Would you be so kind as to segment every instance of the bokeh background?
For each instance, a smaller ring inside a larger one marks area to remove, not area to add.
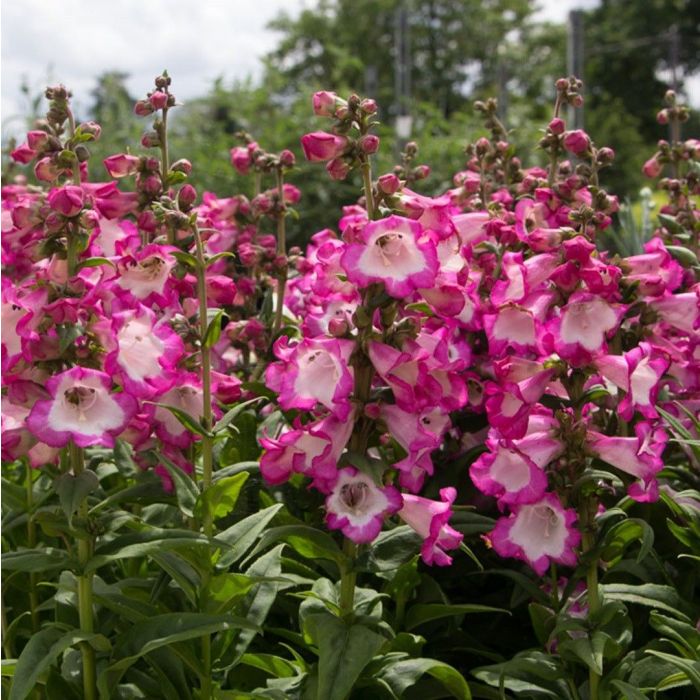
[[[641,165],[667,131],[654,120],[665,90],[673,86],[693,105],[700,108],[700,2],[696,0],[208,0],[196,4],[186,0],[2,0],[2,104],[3,178],[13,178],[18,172],[5,155],[44,109],[43,88],[60,81],[72,90],[78,119],[94,119],[103,125],[103,137],[93,148],[91,179],[105,178],[100,159],[126,149],[140,150],[139,139],[148,122],[133,115],[133,102],[151,88],[154,76],[166,67],[173,79],[172,89],[183,106],[173,112],[171,144],[173,158],[186,157],[193,161],[195,186],[227,196],[251,187],[230,167],[228,154],[240,130],[247,130],[267,150],[290,148],[300,155],[299,135],[325,126],[310,111],[310,96],[317,89],[331,89],[346,97],[351,91],[376,98],[380,105],[382,146],[376,173],[390,170],[407,138],[418,142],[421,162],[431,165],[432,175],[420,185],[428,195],[449,187],[452,174],[463,167],[463,145],[484,132],[472,102],[491,96],[498,97],[500,112],[528,164],[537,164],[540,155],[531,147],[551,113],[554,79],[573,70],[584,79],[586,103],[577,119],[599,145],[611,145],[618,154],[616,165],[607,172],[606,187],[634,201],[643,183]],[[336,210],[329,211],[329,201],[353,201],[358,195],[356,183],[330,183],[322,168],[303,167],[297,177],[304,194],[291,237],[299,242],[321,227],[335,225]],[[700,136],[698,116],[685,125],[685,136]]]

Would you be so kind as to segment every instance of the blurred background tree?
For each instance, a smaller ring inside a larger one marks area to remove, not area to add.
[[[320,0],[294,17],[283,12],[270,26],[280,34],[277,46],[266,56],[260,81],[214,82],[206,94],[173,111],[171,149],[174,158],[188,157],[194,165],[194,185],[224,197],[241,191],[251,195],[249,179],[238,176],[229,163],[229,149],[237,144],[235,133],[245,129],[267,150],[293,149],[300,165],[290,179],[301,186],[300,219],[291,223],[291,242],[302,243],[316,230],[337,225],[330,201],[353,203],[361,193],[357,181],[331,182],[322,167],[304,164],[299,145],[299,135],[326,126],[311,114],[310,97],[315,90],[331,89],[346,97],[352,91],[375,97],[380,105],[382,147],[374,168],[377,175],[391,170],[405,141],[396,137],[396,116],[411,113],[410,138],[419,144],[419,160],[433,168],[430,177],[416,186],[427,195],[449,188],[452,175],[464,166],[463,145],[485,133],[471,106],[474,100],[496,95],[502,116],[526,166],[540,163],[540,154],[531,146],[551,114],[554,79],[566,73],[567,26],[539,20],[534,0]],[[585,127],[597,143],[613,146],[618,155],[615,166],[606,173],[606,184],[619,195],[635,197],[642,183],[641,165],[667,133],[654,119],[663,94],[672,82],[670,67],[675,63],[676,81],[682,90],[684,78],[700,68],[700,3],[696,0],[603,0],[599,7],[584,14]],[[117,70],[97,76],[92,103],[81,119],[94,119],[103,125],[103,137],[94,147],[92,179],[106,177],[99,160],[126,147],[138,151],[140,134],[149,122],[132,115],[135,98],[126,88],[127,75]],[[700,134],[698,118],[686,126],[685,135]]]

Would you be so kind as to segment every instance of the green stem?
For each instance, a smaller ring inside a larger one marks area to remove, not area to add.
[[[198,292],[201,353],[201,376],[203,391],[203,410],[202,423],[207,433],[211,431],[213,424],[212,411],[211,366],[210,348],[205,343],[208,327],[206,280],[206,264],[202,239],[198,227],[194,225],[193,230],[196,247],[197,267],[197,286]],[[213,440],[208,434],[202,438],[202,466],[203,470],[201,488],[203,493],[211,487],[213,479]],[[201,684],[201,699],[208,700],[212,697],[211,672],[211,637],[208,633],[202,636],[202,650],[204,666],[204,673]],[[204,508],[203,530],[206,536],[213,537],[213,519],[209,508]],[[203,588],[206,589],[208,583],[209,571],[203,579]]]
[[[202,650],[204,673],[201,679],[201,696],[202,700],[210,700],[212,696],[211,659],[211,639],[210,635],[205,635],[202,639]]]
[[[28,518],[27,525],[27,543],[29,548],[32,549],[36,546],[36,527],[33,517],[33,471],[26,460],[26,497]],[[31,572],[29,576],[29,599],[31,623],[33,632],[37,632],[39,628],[37,584],[36,572]]]
[[[67,269],[69,278],[74,276],[77,272],[78,260],[79,228],[77,224],[70,226],[67,242]]]
[[[206,263],[201,235],[196,225],[193,229],[196,246],[196,256],[198,261],[197,272],[197,282],[199,306],[199,315],[201,346],[201,376],[203,391],[203,413],[202,420],[203,426],[207,432],[211,431],[213,423],[212,414],[211,365],[210,348],[204,345],[208,327],[206,280]],[[209,435],[202,437],[202,463],[203,469],[202,492],[211,487],[213,476],[213,440]],[[211,537],[213,528],[211,515],[206,513],[204,524],[204,533]]]
[[[369,220],[373,220],[375,216],[375,207],[372,184],[371,167],[368,157],[364,155],[361,165],[364,192],[365,196],[365,206]]]
[[[159,136],[161,152],[161,167],[162,171],[161,176],[164,192],[167,188],[166,185],[169,168],[169,153],[167,137],[167,118],[168,108],[164,107],[162,110],[162,124]]]
[[[82,573],[78,578],[78,597],[80,630],[85,633],[94,633],[94,627],[92,577],[92,573]],[[94,649],[88,642],[82,642],[81,649],[83,668],[83,687],[85,700],[96,700],[96,671]],[[83,449],[71,441],[69,447],[71,464],[74,476],[78,476],[85,470]],[[91,556],[92,544],[90,539],[79,538],[77,543],[79,563],[83,571]],[[78,513],[82,521],[86,524],[88,516],[88,502],[86,497],[80,505]]]
[[[279,200],[277,216],[277,256],[286,257],[286,228],[283,177],[282,168],[280,165],[276,170],[277,195]],[[280,331],[282,324],[284,300],[288,271],[288,266],[285,262],[284,266],[278,273],[277,298],[277,304],[273,329],[273,337]]]
[[[354,568],[357,545],[351,540],[345,537],[344,544],[344,552],[348,560],[347,566],[342,569],[341,576],[339,601],[340,613],[343,617],[351,613],[354,608],[354,597],[357,574]]]
[[[588,553],[594,548],[595,540],[595,515],[597,507],[596,498],[587,498],[582,505],[580,515],[582,527],[582,548],[584,555]],[[596,616],[600,608],[601,604],[598,586],[598,560],[592,560],[589,564],[586,574],[588,610],[588,618]],[[594,669],[589,669],[589,700],[598,700],[598,690],[601,677]]]
[[[2,637],[2,647],[4,656],[7,660],[15,658],[14,650],[7,633],[8,627],[7,616],[4,602],[4,598],[0,598],[0,617]]]

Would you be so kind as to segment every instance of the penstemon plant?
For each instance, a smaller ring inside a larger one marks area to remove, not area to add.
[[[7,697],[345,700],[349,698],[643,698],[670,690],[676,698],[700,692],[697,574],[700,547],[699,250],[700,143],[679,138],[689,110],[670,92],[658,120],[675,126],[643,169],[668,196],[654,234],[639,255],[611,254],[600,243],[618,211],[617,198],[603,189],[605,170],[616,156],[580,130],[567,130],[562,107],[581,107],[581,82],[574,77],[557,80],[553,115],[539,143],[546,167],[523,167],[492,99],[476,104],[487,134],[467,145],[465,166],[447,192],[431,197],[414,190],[431,172],[410,142],[392,172],[373,174],[378,107],[372,99],[318,91],[311,104],[327,128],[301,136],[305,160],[324,164],[331,179],[357,178],[358,202],[343,208],[337,232],[327,229],[311,234],[305,251],[286,247],[286,221],[301,200],[294,152],[269,153],[247,133],[231,151],[231,166],[252,178],[252,197],[196,193],[190,162],[170,152],[167,121],[178,104],[166,71],[134,111],[155,121],[142,138],[143,153],[116,153],[103,162],[109,181],[91,180],[90,143],[100,137],[99,124],[75,122],[66,87],[48,88],[48,113],[11,157],[32,167],[37,186],[20,179],[3,187],[3,436],[3,692]]]

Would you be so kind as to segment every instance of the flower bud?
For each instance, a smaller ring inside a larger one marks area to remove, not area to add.
[[[162,109],[166,107],[168,102],[168,94],[164,92],[160,91],[154,91],[149,97],[149,101],[154,110],[158,110]]]
[[[285,148],[279,155],[280,164],[285,167],[290,168],[295,165],[295,157],[293,153],[289,150]]]
[[[430,174],[431,171],[430,166],[423,164],[415,167],[412,171],[414,179],[419,180],[427,178]]]
[[[568,80],[564,78],[561,78],[556,81],[555,85],[557,90],[562,91],[568,89],[569,84]]]
[[[35,175],[38,180],[49,182],[55,181],[60,176],[60,170],[48,156],[39,160],[36,164],[34,170]]]
[[[150,233],[154,233],[157,228],[157,220],[153,211],[149,209],[142,212],[137,219],[137,227],[141,230]]]
[[[197,193],[195,188],[190,184],[185,184],[180,190],[178,194],[178,202],[181,210],[185,211],[189,210],[196,200],[197,198]]]
[[[180,172],[186,175],[190,175],[192,171],[192,165],[190,161],[186,159],[179,159],[174,163],[170,166],[170,170],[174,172]]]
[[[375,99],[367,98],[362,100],[360,104],[360,109],[366,114],[370,115],[376,113],[378,109]]]
[[[340,155],[346,148],[348,144],[348,138],[325,132],[314,132],[304,135],[301,139],[302,146],[306,159],[312,162],[320,162],[333,159]]]
[[[350,166],[346,161],[341,158],[335,158],[326,164],[326,169],[333,180],[344,180],[350,171]]]
[[[230,160],[233,167],[242,175],[244,175],[248,173],[252,160],[250,152],[247,148],[239,147],[235,147],[230,150]]]
[[[608,147],[604,147],[598,150],[597,157],[599,163],[604,164],[608,164],[612,162],[615,157],[615,153],[613,149]]]
[[[564,133],[566,127],[565,122],[563,119],[557,117],[551,120],[548,126],[549,130],[556,135],[560,135]]]
[[[394,173],[391,173],[380,176],[378,179],[378,186],[380,191],[387,195],[391,195],[397,192],[401,185],[399,178]]]
[[[72,217],[78,214],[82,210],[84,201],[83,192],[81,187],[74,185],[67,185],[61,188],[56,188],[51,191],[48,196],[48,201],[50,208],[66,217]]]
[[[340,100],[334,92],[326,91],[319,91],[314,94],[312,100],[314,114],[323,117],[333,117],[336,109],[339,103],[344,104],[344,101]]]
[[[27,143],[23,143],[11,152],[11,158],[16,162],[26,164],[32,161],[36,157],[37,153]]]
[[[34,150],[38,150],[43,148],[49,143],[49,135],[47,132],[39,130],[32,130],[27,133],[27,142],[30,148]]]
[[[373,154],[377,152],[379,148],[380,140],[378,136],[371,134],[366,134],[360,138],[358,144],[361,150],[366,154]]]
[[[661,175],[663,168],[662,164],[656,159],[656,156],[654,156],[646,161],[643,166],[642,170],[645,176],[651,178],[655,178]]]
[[[84,134],[92,136],[94,140],[98,140],[101,134],[102,128],[97,122],[93,121],[89,121],[80,124],[78,128]]]
[[[90,151],[86,145],[82,144],[78,144],[75,148],[75,154],[77,159],[79,163],[86,163],[89,159],[90,155]]]
[[[577,155],[584,155],[590,148],[591,142],[587,134],[581,130],[575,130],[573,131],[566,132],[563,142],[564,146],[568,151]]]
[[[348,333],[349,329],[349,325],[346,319],[342,318],[337,318],[333,317],[335,318],[331,318],[328,324],[328,330],[330,334],[334,337],[338,338],[343,337]]]
[[[137,100],[134,106],[134,113],[138,116],[144,117],[149,116],[155,111],[150,101],[146,100]]]
[[[656,119],[659,124],[664,125],[668,124],[669,120],[669,114],[668,109],[663,109],[656,114]]]
[[[144,133],[141,139],[141,145],[147,148],[159,147],[161,145],[160,141],[160,137],[156,131],[149,131]]]

